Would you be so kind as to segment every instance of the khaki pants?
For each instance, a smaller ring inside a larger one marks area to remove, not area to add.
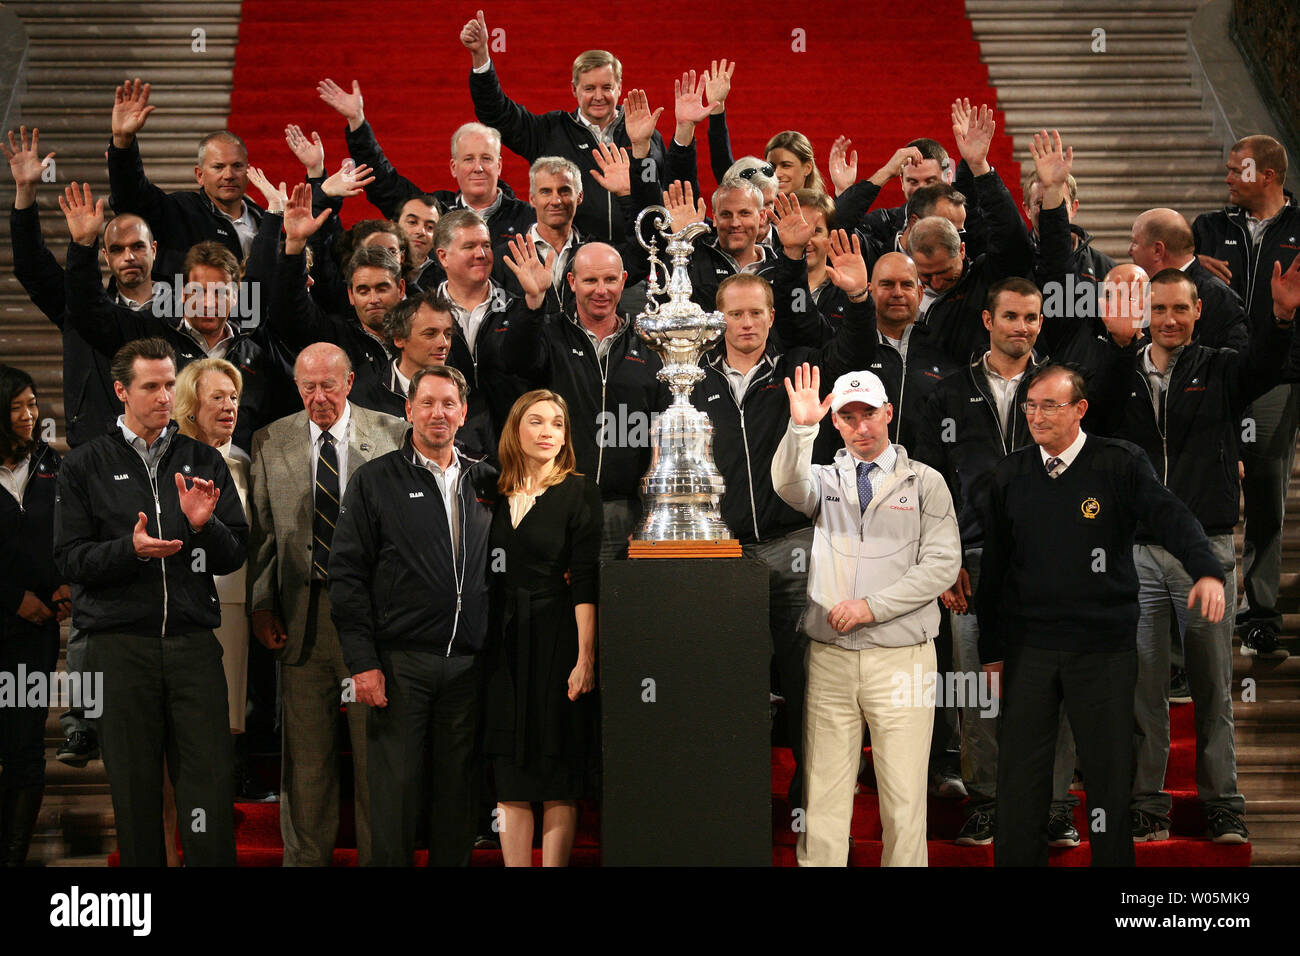
[[[281,667],[283,707],[282,786],[280,814],[285,866],[329,866],[337,835],[339,815],[339,760],[335,745],[343,679],[350,677],[329,612],[328,591],[320,589],[315,639],[307,659],[302,665]],[[354,701],[347,704],[347,715],[353,755],[356,834],[359,866],[370,864],[369,793],[366,763],[366,720],[370,708]]]
[[[883,866],[927,866],[928,860],[926,840],[927,772],[935,706],[925,706],[923,688],[915,686],[917,672],[922,680],[937,667],[933,642],[898,648],[873,648],[853,652],[815,641],[809,646],[805,720],[806,828],[799,838],[797,857],[800,866],[846,866],[854,793],[862,746],[864,718],[870,728],[883,829]]]

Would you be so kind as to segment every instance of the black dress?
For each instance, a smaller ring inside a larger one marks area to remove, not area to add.
[[[543,492],[516,528],[511,526],[509,499],[503,495],[496,503],[490,537],[493,597],[485,724],[485,751],[492,757],[498,800],[508,802],[572,800],[584,795],[584,781],[596,754],[597,708],[594,690],[571,702],[568,698],[568,678],[577,661],[579,648],[574,606],[598,603],[597,570],[603,515],[597,484],[579,475],[572,475]]]

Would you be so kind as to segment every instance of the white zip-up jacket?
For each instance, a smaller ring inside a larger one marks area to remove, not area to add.
[[[829,466],[811,464],[818,425],[800,426],[791,421],[771,463],[772,486],[786,503],[815,520],[814,542],[809,564],[808,600],[800,627],[811,639],[850,650],[921,644],[933,639],[939,630],[940,612],[936,599],[956,581],[961,564],[960,539],[951,495],[939,472],[909,459],[903,446],[893,445],[898,461],[863,513],[859,506],[855,458],[843,447]],[[830,608],[848,599],[866,599],[876,621],[840,635],[828,623]]]

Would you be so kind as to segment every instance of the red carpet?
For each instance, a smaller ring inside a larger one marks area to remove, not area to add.
[[[469,54],[459,43],[459,28],[481,6],[490,31],[504,29],[505,50],[492,55],[506,93],[535,113],[576,107],[569,89],[571,60],[586,48],[613,50],[624,65],[624,89],[645,88],[654,107],[666,107],[658,128],[666,139],[673,131],[672,81],[684,70],[708,68],[711,59],[726,55],[738,62],[727,110],[735,156],[760,152],[772,134],[791,127],[807,134],[813,143],[823,177],[828,178],[826,158],[835,136],[847,134],[860,154],[859,176],[868,177],[899,147],[917,136],[933,136],[954,152],[949,104],[959,94],[976,103],[995,103],[961,0],[933,0],[922,15],[883,0],[832,0],[796,10],[771,0],[703,6],[691,0],[665,0],[651,5],[654,21],[630,7],[567,6],[563,14],[524,0],[489,0],[485,3],[439,4],[400,0],[371,5],[349,0],[320,0],[310,5],[244,0],[236,59],[229,126],[248,141],[251,161],[276,181],[301,179],[301,168],[282,140],[287,122],[321,132],[331,172],[345,156],[342,118],[318,99],[315,83],[327,75],[349,90],[353,79],[361,82],[367,115],[390,159],[409,178],[427,188],[455,188],[448,171],[450,133],[473,116],[468,90]],[[999,132],[989,157],[1015,196],[1021,192],[1010,138]],[[520,194],[527,194],[527,164],[506,151],[505,177]],[[697,133],[702,183],[711,184],[705,123]],[[346,223],[374,213],[370,206],[354,198],[344,212]],[[902,192],[892,183],[878,200],[883,207],[900,204]],[[601,20],[583,14],[599,9]]]

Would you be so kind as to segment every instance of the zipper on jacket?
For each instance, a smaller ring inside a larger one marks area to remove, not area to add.
[[[972,365],[972,383],[984,398],[984,402],[990,414],[993,418],[1000,441],[1004,458],[1008,455],[1007,442],[996,401],[990,392],[984,387],[987,383],[981,384],[982,369],[975,371],[976,366]],[[1011,411],[1013,418],[1012,426],[1014,429],[1014,419],[1015,407]],[[981,359],[978,364],[983,364]]]
[[[762,541],[757,521],[756,504],[753,490],[752,469],[748,445],[748,441],[743,401],[737,402],[729,380],[728,381],[724,372],[724,386],[738,409],[742,434],[742,445],[744,449],[746,465],[747,488],[751,507],[751,516],[753,523],[756,543]],[[751,381],[750,388],[755,384]],[[760,361],[767,361],[766,357]]]
[[[1160,420],[1155,423],[1162,442],[1162,484],[1168,487],[1168,458],[1166,433],[1167,429],[1168,405],[1168,394],[1172,387],[1167,387],[1163,391],[1161,398],[1163,406],[1163,414]],[[1149,399],[1154,399],[1154,393],[1148,377],[1143,368],[1136,372],[1146,389]],[[1171,366],[1168,371],[1171,386],[1173,370]],[[1145,363],[1145,355],[1139,358],[1140,363]]]
[[[157,477],[157,462],[153,465],[147,467],[150,485],[154,497],[155,511],[159,538],[162,539],[161,514],[161,509]],[[159,558],[162,575],[163,603],[161,637],[165,638],[168,612],[168,595],[165,560],[164,556]]]

